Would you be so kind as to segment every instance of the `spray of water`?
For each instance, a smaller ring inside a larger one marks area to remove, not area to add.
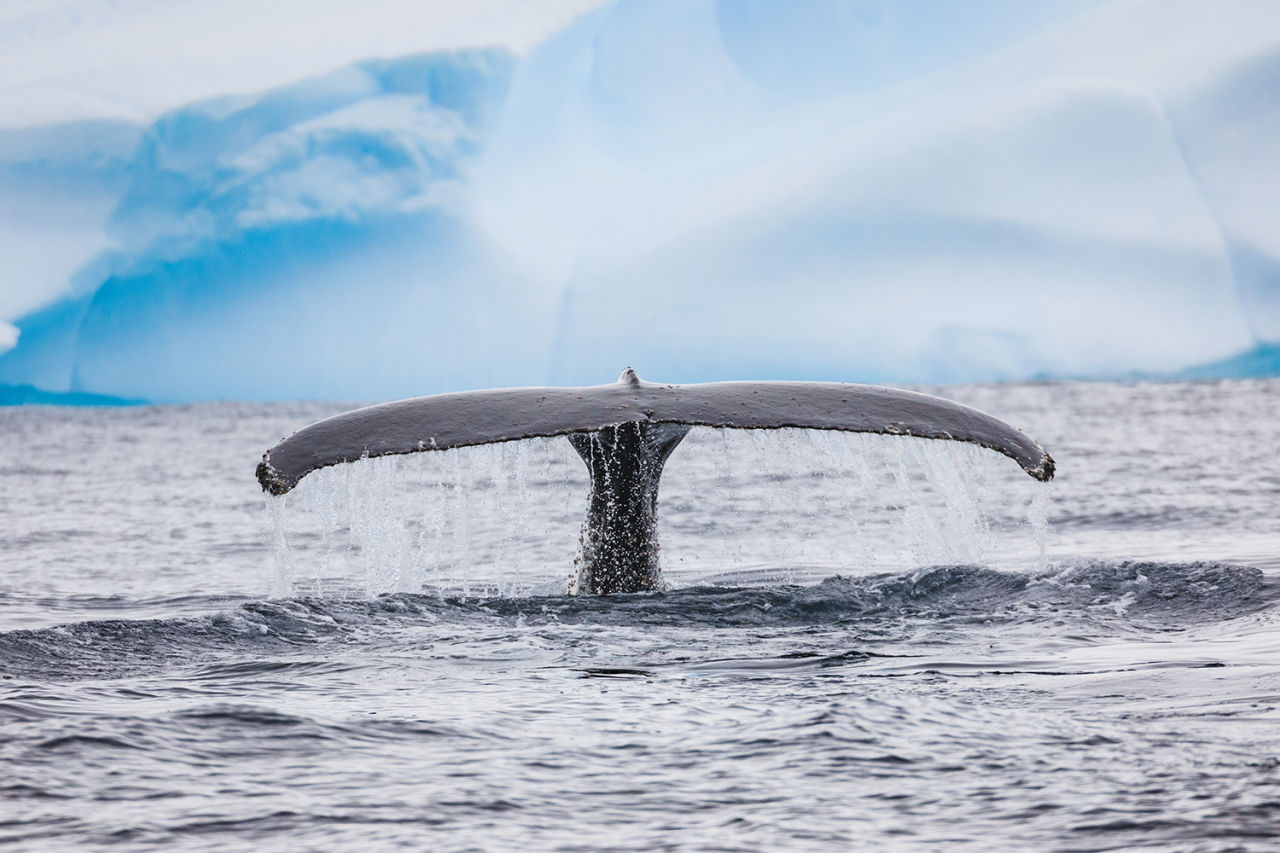
[[[659,520],[664,578],[673,587],[702,583],[807,583],[835,574],[862,574],[948,564],[979,564],[1013,568],[1043,568],[1047,560],[1048,494],[1003,457],[963,444],[889,436],[807,430],[693,429],[668,462],[660,491]],[[467,595],[562,594],[573,565],[589,487],[585,468],[566,440],[557,437],[366,460],[313,472],[289,495],[268,500],[277,554],[269,585],[274,596],[327,591],[372,594],[429,590]]]

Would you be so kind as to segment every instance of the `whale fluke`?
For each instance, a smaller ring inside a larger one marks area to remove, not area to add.
[[[592,487],[574,591],[607,593],[659,588],[654,532],[658,483],[667,457],[692,426],[741,429],[801,428],[898,435],[972,443],[1007,455],[1032,477],[1045,482],[1054,476],[1054,461],[1033,439],[997,418],[952,401],[902,389],[842,383],[770,381],[667,385],[644,382],[628,367],[616,383],[601,386],[500,389],[443,394],[381,404],[334,416],[301,429],[266,452],[255,473],[263,489],[279,496],[293,489],[305,475],[319,468],[370,457],[447,449],[538,437],[567,436],[590,470]]]

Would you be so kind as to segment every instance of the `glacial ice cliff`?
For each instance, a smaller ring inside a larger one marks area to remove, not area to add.
[[[477,386],[604,381],[628,364],[664,381],[794,377],[897,382],[1176,372],[1214,363],[1225,373],[1275,361],[1231,357],[1280,343],[1280,5],[1264,2],[1104,2],[1055,5],[983,0],[962,7],[860,0],[781,4],[757,0],[620,0],[585,14],[522,56],[502,48],[468,48],[361,61],[257,94],[198,99],[143,123],[98,116],[0,130],[0,245],[18,256],[0,301],[0,384],[160,400],[318,397],[368,400]]]

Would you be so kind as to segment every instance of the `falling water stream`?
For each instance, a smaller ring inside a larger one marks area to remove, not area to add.
[[[1011,460],[966,444],[818,430],[745,430],[696,428],[668,461],[661,488],[659,511],[664,577],[669,589],[701,584],[811,583],[853,567],[861,574],[939,565],[1045,565],[1047,487],[1027,478]],[[304,589],[316,594],[357,586],[369,594],[430,591],[489,597],[563,593],[573,566],[589,485],[584,465],[565,439],[556,437],[370,459],[314,471],[291,494],[266,498],[277,545],[270,589],[282,597]]]

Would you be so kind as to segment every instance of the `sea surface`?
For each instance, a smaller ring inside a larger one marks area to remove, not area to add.
[[[266,500],[252,475],[261,453],[287,433],[347,407],[333,404],[221,404],[116,408],[0,408],[0,844],[19,850],[373,851],[378,850],[1280,850],[1280,380],[1155,384],[1019,384],[931,389],[1020,425],[1056,457],[1059,478],[1041,486],[1000,455],[950,442],[826,433],[695,430],[669,459],[659,507],[665,592],[591,598],[566,596],[585,506],[586,470],[563,439],[359,462],[311,474],[290,496]]]

